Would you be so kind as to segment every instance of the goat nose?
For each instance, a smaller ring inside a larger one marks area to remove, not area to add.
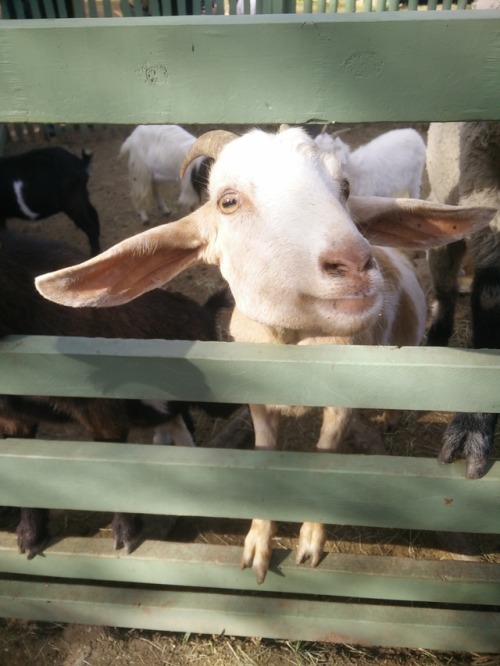
[[[335,251],[331,250],[323,253],[320,258],[320,266],[323,272],[335,276],[347,276],[355,274],[362,274],[376,267],[376,263],[370,247],[361,249],[357,248],[349,250]]]

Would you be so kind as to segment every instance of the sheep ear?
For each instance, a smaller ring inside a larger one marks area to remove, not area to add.
[[[194,214],[181,220],[160,226],[127,239],[114,246],[103,253],[81,264],[39,276],[35,279],[36,288],[47,299],[63,305],[78,307],[87,306],[102,307],[119,305],[130,301],[153,288],[160,287],[187,267],[200,261],[204,247]]]
[[[360,197],[352,196],[348,202],[351,214],[360,231],[372,244],[405,248],[422,249],[443,245],[463,238],[487,225],[498,211],[493,208],[477,207],[471,208],[432,203],[415,199],[393,199],[378,197]]]

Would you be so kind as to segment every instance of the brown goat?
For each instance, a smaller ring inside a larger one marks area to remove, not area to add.
[[[0,334],[53,335],[115,338],[217,340],[216,312],[229,303],[225,292],[217,293],[203,306],[184,295],[157,289],[126,305],[109,308],[71,308],[55,304],[41,297],[35,288],[34,276],[79,262],[84,258],[80,253],[66,246],[5,231],[0,233]],[[82,425],[96,441],[125,442],[131,426],[157,426],[164,423],[177,444],[193,445],[188,402],[145,402],[137,400],[101,399],[2,395],[0,399],[0,436],[35,437],[39,422],[75,421]],[[42,551],[47,541],[47,512],[39,509],[21,509],[21,520],[17,529],[19,549],[31,558]],[[131,515],[117,514],[113,522],[116,549],[125,546],[128,553],[135,548],[140,537],[141,525],[139,518]],[[232,408],[216,405],[199,404],[213,415],[226,415]]]

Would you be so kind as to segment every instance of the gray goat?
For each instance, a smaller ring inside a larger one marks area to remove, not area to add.
[[[487,227],[471,235],[467,242],[463,240],[429,251],[429,263],[434,294],[433,321],[428,333],[427,345],[447,345],[452,334],[457,296],[457,278],[463,257],[468,246],[474,270],[471,299],[473,336],[472,343],[474,348],[500,349],[500,211]],[[443,203],[500,208],[500,122],[463,122],[459,123],[431,123],[428,133],[427,166],[431,188],[431,200]],[[488,456],[492,446],[497,414],[455,414],[445,432],[443,445],[439,458],[445,464],[463,456],[467,461],[467,478],[482,477],[487,470]]]

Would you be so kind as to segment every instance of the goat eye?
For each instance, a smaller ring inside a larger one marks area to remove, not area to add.
[[[226,214],[232,214],[240,207],[242,202],[241,197],[239,193],[235,191],[226,191],[220,198],[218,202],[219,209]]]

